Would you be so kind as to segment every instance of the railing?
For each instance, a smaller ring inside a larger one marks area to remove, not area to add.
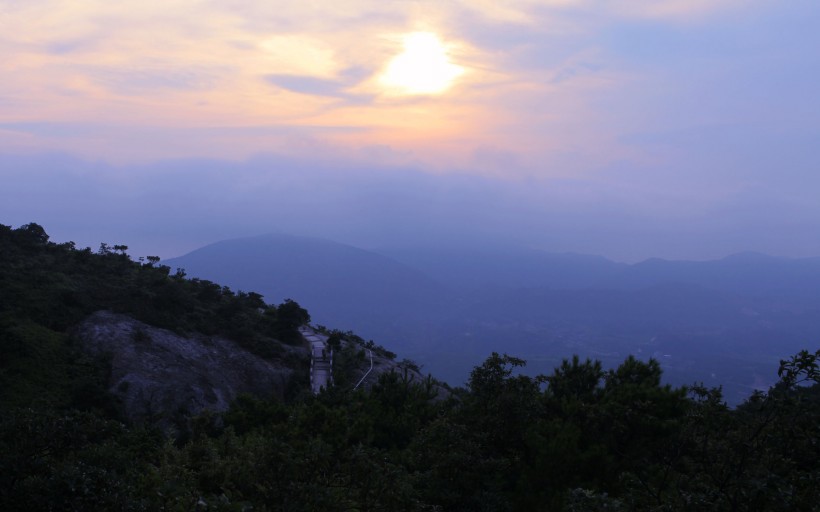
[[[364,381],[371,372],[373,368],[373,363],[372,350],[368,349],[370,360],[370,367],[368,370],[360,380],[354,387],[354,390],[358,388]]]

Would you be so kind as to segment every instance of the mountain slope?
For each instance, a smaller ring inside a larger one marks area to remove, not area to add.
[[[547,286],[558,288],[580,288],[591,287],[610,280],[628,267],[624,264],[616,263],[599,256],[571,253],[551,253],[503,243],[484,241],[432,246],[396,247],[384,247],[380,252],[417,268],[452,286],[474,288],[493,286],[516,288]]]
[[[666,282],[673,282],[691,284],[728,292],[788,300],[810,301],[813,305],[820,305],[820,258],[789,259],[773,257],[757,253],[747,252],[736,254],[717,260],[699,262],[675,261],[652,259],[630,266],[622,274],[611,281],[611,285],[633,288],[645,287]]]
[[[356,332],[370,338],[393,340],[420,324],[428,324],[440,316],[441,307],[452,297],[450,291],[421,272],[379,254],[322,239],[276,234],[258,236],[218,242],[164,262],[173,267],[184,268],[188,275],[220,282],[240,290],[254,290],[263,294],[269,302],[292,298],[309,309],[314,322]]]
[[[73,243],[54,244],[40,225],[29,224],[15,230],[0,224],[0,381],[0,407],[27,404],[37,401],[55,405],[78,404],[90,407],[107,407],[103,390],[107,365],[82,351],[83,331],[77,327],[98,311],[119,313],[147,325],[172,331],[183,338],[194,333],[204,339],[228,338],[238,349],[298,373],[307,361],[307,352],[294,356],[290,347],[304,343],[296,328],[309,320],[307,312],[292,302],[277,306],[265,304],[255,293],[236,293],[216,283],[184,279],[181,274],[171,275],[168,267],[132,262],[121,246],[114,252],[104,243],[96,254],[89,249],[76,249]],[[89,351],[97,355],[109,352],[104,345],[115,346],[115,336],[107,334],[101,337],[98,350]],[[139,341],[134,335],[128,342]]]
[[[636,509],[690,510],[693,501],[710,510],[813,510],[818,501],[820,400],[820,352],[803,351],[779,364],[780,383],[732,412],[722,404],[720,391],[699,387],[690,400],[686,391],[661,384],[663,361],[628,358],[608,372],[597,362],[573,358],[535,379],[518,373],[523,360],[494,353],[471,372],[468,387],[441,394],[433,378],[422,379],[411,362],[392,363],[389,352],[346,333],[323,331],[333,352],[335,384],[314,396],[306,388],[308,368],[302,339],[280,344],[309,318],[297,304],[266,305],[257,293],[235,293],[218,284],[170,273],[170,267],[131,262],[123,246],[92,252],[53,242],[37,224],[13,229],[0,225],[0,510],[50,511],[55,510],[289,510],[294,512],[368,510],[417,512],[433,510],[621,510],[625,503]],[[613,292],[530,289],[519,295],[472,297],[481,327],[492,335],[526,333],[535,314],[551,321],[598,314],[601,307],[629,324],[635,306],[660,323],[687,316],[691,303],[720,317],[727,314],[707,290],[671,288]],[[118,422],[113,396],[126,406],[125,418],[146,426]],[[373,370],[356,390],[373,351]],[[186,415],[208,409],[211,413],[188,419]]]
[[[554,253],[494,242],[472,243],[441,246],[390,247],[379,251],[419,269],[452,286],[478,288],[484,287],[525,288],[547,287],[557,289],[638,289],[668,284],[676,284],[700,286],[723,292],[762,296],[792,301],[807,301],[820,306],[820,258],[789,259],[748,252],[733,254],[721,259],[705,261],[678,261],[653,258],[634,264],[617,263],[600,256],[570,253]]]
[[[686,385],[698,379],[712,385],[725,385],[729,399],[736,404],[754,390],[772,383],[766,372],[776,361],[820,338],[820,259],[790,260],[745,252],[715,261],[695,262],[654,259],[631,265],[615,263],[598,256],[547,253],[514,247],[473,244],[393,249],[386,252],[408,264],[371,252],[323,240],[273,235],[215,243],[167,263],[185,268],[190,274],[227,283],[236,288],[257,290],[276,301],[291,296],[310,309],[315,322],[351,329],[401,351],[453,385],[464,382],[470,369],[490,352],[497,351],[527,357],[533,371],[547,371],[569,354],[600,358],[608,366],[617,365],[626,354],[661,357],[669,380]],[[445,287],[427,276],[428,272],[449,285]],[[409,264],[419,264],[423,271],[414,270]]]

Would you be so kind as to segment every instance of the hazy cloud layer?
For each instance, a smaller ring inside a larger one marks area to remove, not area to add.
[[[451,243],[482,238],[488,244],[511,243],[561,252],[568,251],[602,254],[618,260],[634,261],[652,256],[675,258],[713,258],[747,249],[788,256],[820,255],[820,210],[815,192],[820,186],[820,178],[784,184],[777,193],[761,182],[725,191],[705,190],[699,196],[668,187],[662,175],[653,182],[635,179],[624,171],[617,187],[604,180],[530,178],[517,181],[466,174],[435,175],[407,168],[350,166],[270,155],[243,162],[211,160],[179,160],[141,166],[115,167],[56,154],[33,158],[7,157],[0,159],[7,185],[0,190],[0,219],[15,226],[32,220],[44,224],[56,240],[74,240],[79,244],[96,248],[101,242],[130,244],[134,255],[158,254],[168,258],[220,239],[270,232],[281,232],[325,237],[367,248],[412,244]]]
[[[0,223],[42,222],[58,237],[88,244],[121,241],[167,257],[220,238],[275,230],[302,231],[366,245],[486,234],[550,249],[600,253],[627,261],[653,256],[705,258],[748,249],[784,255],[820,255],[820,209],[820,98],[816,91],[820,75],[820,5],[816,2],[743,2],[736,0],[678,0],[344,1],[328,3],[192,0],[173,2],[25,0],[0,3]],[[401,96],[379,84],[379,75],[401,50],[403,35],[418,31],[435,32],[463,73],[443,95]]]

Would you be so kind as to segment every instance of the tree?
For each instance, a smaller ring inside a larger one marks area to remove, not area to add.
[[[592,361],[588,359],[581,363],[578,356],[574,355],[571,361],[564,359],[559,367],[555,369],[552,375],[545,378],[549,385],[549,391],[552,397],[559,399],[574,399],[588,401],[594,398],[598,387],[604,375],[600,361]]]
[[[38,244],[45,245],[49,240],[49,236],[43,227],[35,223],[29,223],[19,227],[19,228],[14,231],[21,234],[25,239]]]
[[[285,299],[285,301],[277,307],[277,324],[280,329],[285,330],[292,330],[297,328],[310,322],[310,316],[306,309],[302,308],[298,303],[291,299]]]

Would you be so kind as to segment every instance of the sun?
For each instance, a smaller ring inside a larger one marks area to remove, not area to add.
[[[403,52],[391,60],[380,79],[380,83],[391,91],[409,95],[430,95],[443,93],[452,85],[455,79],[463,73],[464,69],[450,62],[446,48],[435,34],[427,32],[417,32],[404,36],[403,41]]]

